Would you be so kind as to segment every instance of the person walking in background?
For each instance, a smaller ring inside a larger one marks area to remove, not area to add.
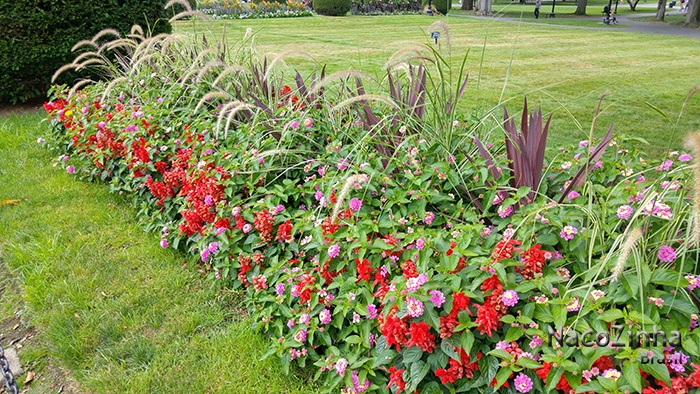
[[[534,11],[535,19],[538,19],[539,17],[540,9],[541,5],[541,1],[539,0],[537,0],[535,4],[535,9]]]

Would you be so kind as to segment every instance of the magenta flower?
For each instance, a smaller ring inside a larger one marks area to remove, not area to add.
[[[278,283],[275,287],[276,294],[279,296],[281,296],[283,295],[285,290],[285,287],[284,283]]]
[[[307,330],[303,329],[305,330],[301,330],[294,335],[294,340],[295,340],[300,343],[302,343],[306,342],[307,336]]]
[[[603,372],[601,376],[605,378],[611,379],[616,381],[618,379],[623,375],[617,370],[615,369],[608,369]]]
[[[315,121],[311,118],[306,118],[303,122],[304,127],[309,128],[311,128],[313,126],[314,122]]]
[[[423,238],[419,238],[421,239],[416,240],[416,249],[420,251],[421,250],[424,248],[425,244],[425,240]]]
[[[369,318],[371,319],[375,319],[377,316],[377,307],[373,304],[368,304],[367,307],[366,307],[369,314]]]
[[[587,147],[589,145],[589,141],[588,140],[584,140],[579,142],[579,147]]]
[[[339,255],[340,247],[336,244],[334,244],[330,246],[328,250],[328,254],[330,258],[334,258],[338,256]]]
[[[75,174],[75,167],[72,165],[71,165],[66,168],[66,169],[69,174]]]
[[[292,129],[296,130],[300,126],[300,122],[296,120],[294,121],[292,121],[289,125]]]
[[[370,381],[366,378],[364,383],[360,383],[358,374],[359,375],[358,371],[353,371],[352,374],[353,390],[354,388],[355,393],[361,393],[367,390],[370,386]]]
[[[337,373],[341,376],[344,376],[346,369],[348,365],[348,361],[344,358],[341,358],[336,362],[335,369]]]
[[[430,300],[438,309],[445,301],[445,297],[443,293],[441,291],[437,290],[433,290],[429,292],[431,295]]]
[[[689,154],[683,154],[678,157],[678,159],[679,161],[684,162],[690,161],[692,158],[693,157]]]
[[[542,338],[539,337],[539,335],[535,334],[533,337],[532,341],[530,342],[529,347],[534,349],[535,347],[540,346],[544,343],[543,342]]]
[[[407,312],[410,316],[415,318],[419,317],[423,314],[424,310],[424,306],[422,302],[414,298],[408,296],[407,301]]]
[[[571,300],[568,304],[567,302],[567,310],[570,312],[574,312],[578,311],[581,307],[581,305],[578,297],[573,297],[572,302]]]
[[[517,294],[514,290],[506,290],[502,295],[501,300],[503,304],[509,307],[516,305],[519,299],[518,295]]]
[[[497,212],[500,218],[505,218],[509,216],[513,213],[513,207],[511,206],[505,207],[502,205],[498,208]]]
[[[658,253],[658,257],[661,262],[669,263],[675,260],[676,258],[676,252],[674,248],[670,246],[664,245],[665,246],[661,246]]]
[[[162,239],[160,242],[160,246],[163,248],[168,248],[169,245],[167,240],[166,239]]]
[[[362,205],[362,200],[356,198],[352,198],[349,203],[350,209],[356,212],[360,210]]]
[[[617,217],[623,220],[628,220],[633,213],[634,211],[632,207],[628,205],[623,205],[617,209]]]
[[[319,319],[322,324],[328,324],[331,322],[332,318],[330,311],[327,309],[323,309],[319,314]]]
[[[310,318],[309,314],[303,314],[299,317],[298,321],[300,325],[301,324],[308,325],[310,322]]]
[[[572,226],[568,225],[561,230],[560,235],[563,239],[567,241],[572,240],[577,233],[578,233],[578,229]]]
[[[435,214],[429,211],[427,212],[426,212],[424,216],[424,220],[425,224],[430,225],[433,221],[435,218]]]
[[[251,231],[252,229],[252,225],[250,223],[246,223],[243,227],[242,229],[243,233],[247,233]]]
[[[578,191],[574,190],[573,190],[569,192],[567,196],[567,199],[571,201],[580,196],[580,194]]]
[[[527,393],[531,391],[533,387],[533,382],[528,376],[521,372],[514,380],[514,385],[516,390],[521,393]]]

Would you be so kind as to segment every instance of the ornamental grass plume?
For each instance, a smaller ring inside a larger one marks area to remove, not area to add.
[[[694,183],[693,187],[694,191],[694,201],[691,242],[696,245],[700,245],[700,167],[697,162],[698,158],[700,155],[700,131],[698,131],[689,135],[686,141],[688,145],[692,148],[696,162],[694,169]]]
[[[625,264],[631,252],[634,247],[636,242],[640,239],[642,235],[642,231],[640,227],[637,227],[630,231],[622,246],[620,255],[619,256],[617,262],[612,271],[612,277],[611,281],[616,281],[621,277]]]
[[[335,223],[335,222],[340,211],[343,203],[347,195],[354,184],[362,179],[364,175],[356,174],[349,177],[346,181],[341,191],[337,197],[337,201],[334,207],[331,222]]]

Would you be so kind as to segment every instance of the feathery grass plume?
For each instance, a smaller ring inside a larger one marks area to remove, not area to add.
[[[87,60],[82,63],[77,65],[76,67],[76,71],[79,71],[90,65],[97,64],[101,65],[105,65],[105,61],[99,58],[92,58],[88,60]]]
[[[102,95],[101,100],[104,103],[111,89],[119,83],[127,80],[127,78],[123,76],[114,79],[107,85]]]
[[[367,73],[357,70],[344,70],[333,73],[327,76],[315,84],[308,94],[313,95],[315,94],[335,80],[339,80],[348,79],[351,77],[358,77],[356,78],[365,77],[370,78],[371,76]]]
[[[128,74],[133,76],[134,74],[138,74],[139,70],[139,66],[144,62],[152,59],[154,55],[155,54],[152,53],[141,56],[134,62],[132,58],[132,63],[130,66],[129,72]]]
[[[188,83],[189,78],[194,74],[199,72],[199,69],[196,67],[201,59],[210,54],[214,54],[216,59],[216,51],[212,48],[208,48],[203,51],[197,55],[197,57],[193,60],[189,70],[186,74],[181,77],[181,85],[184,86]]]
[[[70,90],[68,95],[68,99],[72,98],[73,94],[80,88],[90,83],[94,83],[94,81],[89,79],[83,79],[74,84],[74,85]]]
[[[117,48],[125,47],[130,47],[134,49],[138,46],[134,39],[128,38],[123,38],[119,39],[105,43],[104,45],[100,47],[99,51],[100,53],[104,50],[111,51]]]
[[[54,83],[58,76],[65,71],[76,68],[76,65],[69,63],[59,68],[53,75],[51,79],[51,83]]]
[[[226,76],[232,72],[236,71],[237,72],[244,72],[248,71],[248,70],[241,66],[237,65],[233,65],[228,67],[222,71],[214,81],[212,86],[217,86],[225,76]]]
[[[116,37],[117,38],[121,38],[121,37],[120,33],[116,30],[111,28],[107,28],[100,31],[96,34],[95,35],[91,40],[94,44],[97,44],[98,40],[103,37],[107,35],[111,35]]]
[[[230,110],[224,130],[224,137],[227,138],[228,136],[228,131],[235,115],[242,110],[254,110],[258,107],[245,103],[241,103]],[[218,137],[218,128],[217,130],[217,139]]]
[[[93,56],[97,58],[100,55],[97,53],[92,51],[88,51],[83,53],[78,56],[73,60],[72,64],[77,65],[75,66],[79,65],[82,60],[88,57]]]
[[[451,34],[450,30],[448,26],[444,21],[440,20],[438,20],[430,25],[427,30],[432,33],[432,32],[437,31],[441,32],[444,36],[446,40],[446,44],[449,48],[451,45]]]
[[[185,10],[187,11],[191,11],[192,9],[188,1],[182,0],[170,0],[169,2],[165,4],[164,8],[167,9],[173,6],[173,5],[178,4],[182,5]]]
[[[288,153],[286,149],[273,149],[271,150],[263,151],[245,161],[250,161],[254,160],[256,161],[262,158],[263,158],[284,153]]]
[[[209,72],[212,68],[217,67],[225,68],[226,67],[226,63],[225,63],[218,58],[211,61],[204,65],[204,66],[199,72],[196,78],[196,79],[199,83],[201,80],[207,72]]]
[[[696,93],[700,92],[700,85],[699,85],[692,88],[686,97],[684,101],[678,116],[678,122],[682,116],[685,110],[685,108],[687,104],[690,100]]]
[[[219,91],[215,92],[210,92],[204,95],[200,100],[196,106],[194,110],[195,114],[206,102],[216,99],[229,99],[232,97],[227,93]]]
[[[643,233],[640,227],[636,227],[628,233],[627,237],[624,242],[621,248],[621,251],[616,264],[612,270],[612,277],[611,282],[618,280],[622,275],[626,262],[630,255],[632,250],[635,246],[635,244],[641,237]]]
[[[264,75],[264,79],[267,80],[269,79],[269,75],[274,68],[274,67],[278,62],[282,62],[284,65],[284,59],[293,55],[297,55],[305,57],[315,62],[317,61],[311,55],[306,52],[302,51],[291,50],[282,53],[276,56],[274,60],[270,63]]]
[[[693,192],[694,192],[693,220],[691,241],[695,246],[700,245],[700,166],[699,162],[700,158],[700,130],[689,135],[686,140],[687,144],[692,148],[695,162],[693,174],[694,174]]]
[[[331,219],[331,223],[335,223],[337,217],[343,203],[347,195],[352,187],[355,183],[363,178],[363,176],[358,174],[349,177],[346,181],[341,191],[337,197],[337,201],[334,207]]]
[[[428,46],[422,44],[418,44],[412,47],[403,48],[392,55],[383,66],[384,69],[392,69],[396,66],[409,62],[412,60],[427,61],[434,63],[435,61],[433,58],[423,53],[418,49],[414,48],[417,47],[430,53],[432,52]]]
[[[196,16],[201,17],[204,21],[208,22],[211,21],[210,17],[200,11],[196,10],[192,10],[188,11],[184,11],[177,14],[171,18],[169,20],[170,24],[182,18],[189,16]]]
[[[142,27],[140,25],[136,24],[133,24],[130,31],[130,35],[138,35],[142,37],[144,36],[144,32]]]
[[[363,94],[365,95],[360,95],[349,98],[343,101],[330,109],[331,112],[335,112],[356,102],[371,101],[373,100],[383,102],[389,105],[395,109],[399,108],[396,103],[389,99],[385,97],[380,95],[370,94]]]
[[[171,46],[171,45],[179,43],[182,38],[182,36],[177,34],[171,34],[169,35],[163,39],[160,52],[164,55],[167,53]]]
[[[98,47],[99,46],[90,40],[82,40],[77,43],[71,48],[71,51],[74,52],[78,49],[84,46],[91,46],[95,48],[96,50]]]

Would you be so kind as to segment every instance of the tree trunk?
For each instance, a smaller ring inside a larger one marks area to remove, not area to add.
[[[666,0],[659,0],[658,3],[656,16],[656,20],[663,21],[664,21],[665,16]]]
[[[691,22],[696,24],[700,23],[700,0],[692,0],[688,6],[688,10],[686,18],[686,23],[690,24]]]
[[[474,9],[474,1],[472,0],[462,0],[462,4],[461,9],[462,10],[470,11]]]
[[[638,5],[639,0],[635,0],[634,4],[631,0],[627,0],[628,5],[629,4],[631,11],[635,11],[636,9],[637,3]]]
[[[577,7],[574,13],[576,15],[586,15],[587,0],[578,0]]]
[[[478,0],[479,10],[479,14],[484,15],[488,15],[492,14],[492,1],[490,0]],[[696,0],[696,1],[700,1],[700,0]]]

